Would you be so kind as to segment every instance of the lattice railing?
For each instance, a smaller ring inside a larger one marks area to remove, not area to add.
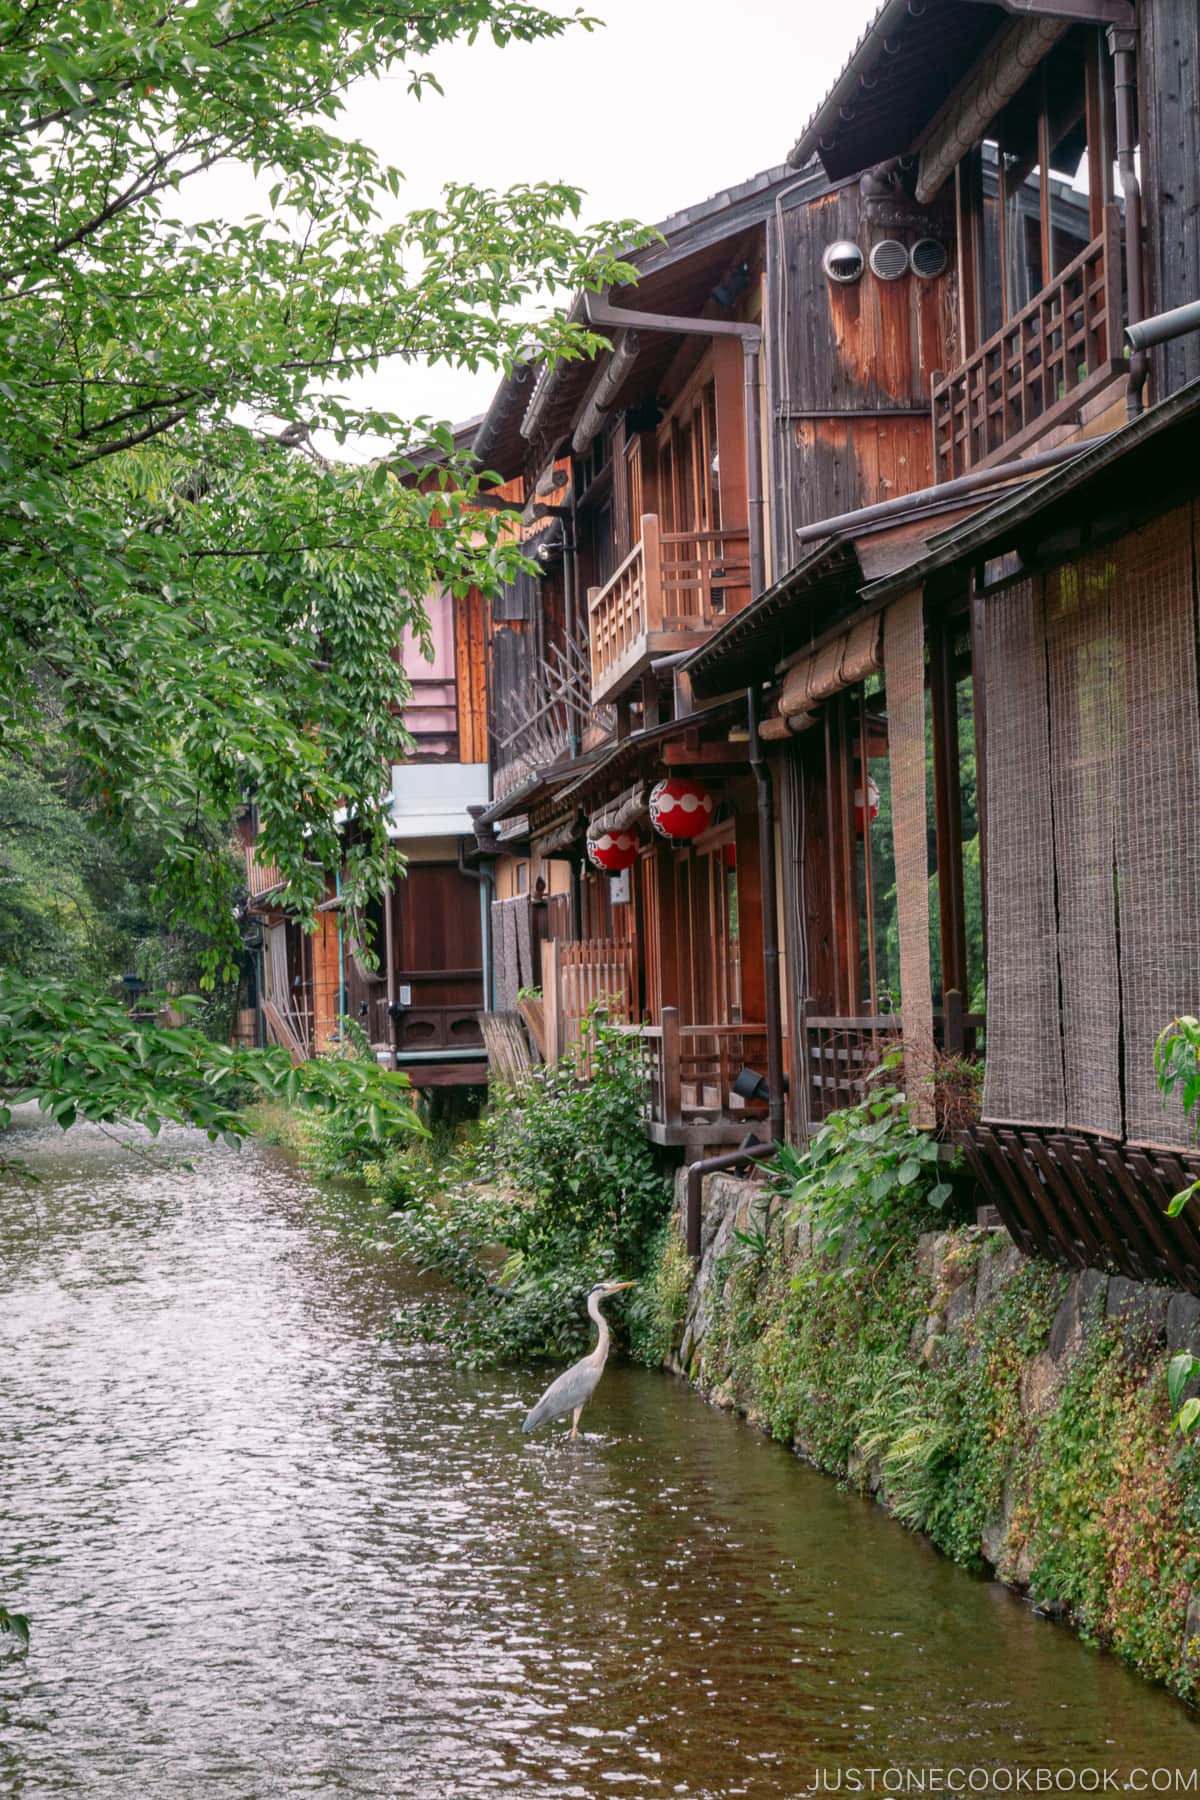
[[[766,1026],[759,1023],[680,1025],[675,1008],[663,1008],[661,1025],[639,1027],[642,1042],[647,1121],[658,1125],[675,1126],[729,1118],[750,1120],[765,1114],[765,1105],[744,1099],[733,1092],[734,1082],[743,1068],[766,1071]]]
[[[1124,366],[1119,349],[1122,306],[1121,220],[1118,207],[1106,207],[1103,231],[1051,283],[958,367],[932,385],[932,401],[936,473],[939,482],[961,475],[1004,450],[1017,449],[1077,408],[1088,395],[1111,380]]]
[[[603,587],[589,589],[589,620],[593,698],[605,696],[622,669],[634,666],[654,633],[706,633],[750,599],[749,540],[747,531],[662,532],[656,515],[642,516],[640,540]]]

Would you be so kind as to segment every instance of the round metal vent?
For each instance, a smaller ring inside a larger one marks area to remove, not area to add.
[[[905,245],[898,240],[884,239],[873,245],[870,254],[870,267],[879,280],[890,281],[898,279],[908,271],[909,259]]]
[[[925,237],[913,244],[909,253],[910,265],[914,274],[925,280],[934,279],[943,274],[948,266],[949,256],[948,248],[941,240],[931,237]]]
[[[822,261],[824,272],[829,280],[842,284],[853,283],[860,279],[864,268],[864,256],[858,245],[848,240],[833,242],[825,248]]]

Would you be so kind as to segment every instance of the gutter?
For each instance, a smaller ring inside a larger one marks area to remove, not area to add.
[[[796,540],[803,544],[908,514],[926,505],[934,506],[940,502],[974,494],[989,487],[1022,479],[1070,460],[1106,441],[1113,432],[1089,439],[1078,440],[1023,458],[977,470],[952,480],[799,527],[795,531]]]

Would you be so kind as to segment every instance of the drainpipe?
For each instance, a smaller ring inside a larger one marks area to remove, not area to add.
[[[337,915],[339,982],[339,1032],[341,1031],[347,1008],[345,948],[345,940],[342,919],[342,911],[339,904]],[[335,881],[336,893],[340,902],[342,895],[342,887],[340,867],[335,872]]]
[[[781,1142],[785,1134],[784,1105],[784,1084],[776,879],[775,828],[772,782],[759,733],[759,701],[754,687],[747,688],[747,709],[750,738],[749,757],[757,787],[757,802],[767,1050],[768,1120],[771,1144]]]
[[[569,511],[564,523],[563,565],[565,630],[572,657],[578,638],[578,555],[576,462],[572,455],[569,466]],[[574,708],[568,706],[568,758],[573,761],[580,752],[581,740],[577,713]],[[585,629],[584,638],[589,637]]]
[[[745,322],[649,313],[614,307],[606,300],[585,294],[584,309],[588,322],[596,326],[683,335],[734,336],[742,340],[745,374],[745,403],[744,426],[747,473],[747,501],[751,598],[763,591],[765,572],[763,517],[764,504],[761,447],[759,369],[762,341],[762,327]]]
[[[1078,440],[1029,456],[975,470],[968,474],[919,490],[797,527],[794,532],[795,540],[802,544],[822,539],[847,530],[856,530],[959,497],[972,495],[991,487],[1020,480],[1059,465],[1096,448],[1114,434],[1108,433],[1085,440]]]
[[[390,1066],[394,1071],[398,1066],[397,1037],[397,1022],[395,1014],[396,992],[396,973],[394,951],[394,881],[389,877],[384,893],[386,976],[387,1015],[390,1052]]]
[[[470,866],[465,862],[466,840],[460,839],[458,845],[458,871],[464,876],[474,880],[479,884],[481,919],[481,942],[483,966],[483,995],[485,1012],[494,1010],[494,995],[492,987],[492,973],[493,969],[490,898],[494,894],[495,866],[493,862],[483,862],[478,869]]]
[[[1142,223],[1141,190],[1135,162],[1134,125],[1137,84],[1136,30],[1110,26],[1108,33],[1109,50],[1113,56],[1117,158],[1125,204],[1125,249],[1128,327],[1136,327],[1144,317],[1144,282],[1142,260]],[[1130,360],[1127,391],[1127,418],[1136,419],[1143,411],[1142,392],[1149,362],[1144,349],[1135,348]]]
[[[694,1264],[699,1262],[701,1251],[702,1182],[706,1174],[735,1169],[743,1163],[771,1159],[776,1153],[775,1144],[764,1145],[749,1138],[742,1147],[690,1163],[687,1169],[685,1218],[687,1251]]]

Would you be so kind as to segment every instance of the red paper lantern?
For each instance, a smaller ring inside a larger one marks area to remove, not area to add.
[[[610,874],[619,873],[631,867],[637,859],[638,843],[636,836],[626,831],[604,832],[594,838],[588,837],[586,848],[588,857],[594,866]]]
[[[667,777],[654,787],[649,798],[649,812],[653,828],[668,839],[687,840],[697,837],[711,824],[714,812],[713,796],[698,782],[687,777]]]
[[[867,823],[874,822],[878,815],[880,806],[880,791],[874,778],[868,774],[867,781],[866,814],[864,818],[864,806],[862,788],[856,788],[854,796],[856,825],[857,830],[861,835]]]

